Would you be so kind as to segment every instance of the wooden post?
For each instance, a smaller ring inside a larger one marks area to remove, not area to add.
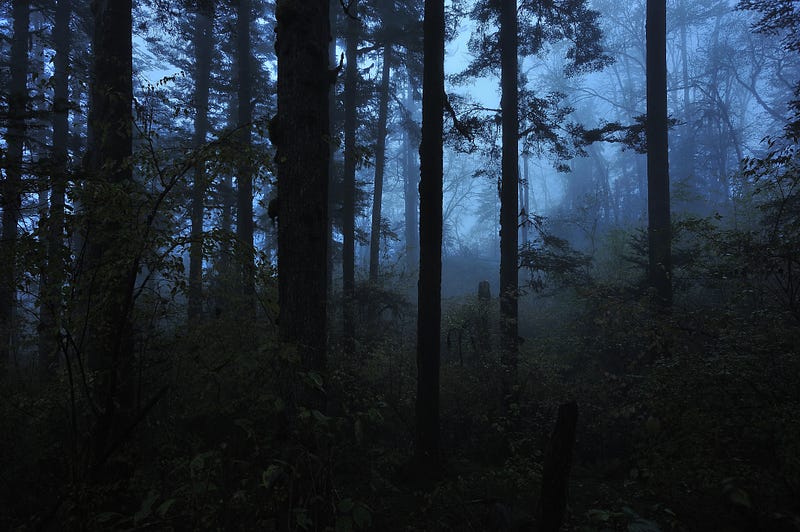
[[[559,406],[556,424],[552,434],[545,458],[543,469],[541,493],[537,512],[539,524],[538,532],[558,532],[562,525],[566,510],[568,491],[568,478],[571,465],[576,433],[578,410],[577,403],[573,401]]]

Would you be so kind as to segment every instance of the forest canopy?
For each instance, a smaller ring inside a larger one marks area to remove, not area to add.
[[[800,3],[796,0],[389,0],[10,0],[0,5],[0,526],[12,530],[261,530],[800,531]]]

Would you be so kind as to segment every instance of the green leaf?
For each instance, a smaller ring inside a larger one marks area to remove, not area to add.
[[[344,514],[349,513],[353,510],[354,506],[355,506],[353,500],[349,498],[345,498],[340,501],[337,506],[339,512]]]
[[[173,498],[165,501],[160,504],[156,510],[156,515],[162,518],[164,518],[173,504],[177,501]]]
[[[307,513],[304,509],[295,510],[295,519],[297,524],[301,529],[306,530],[310,528],[313,524],[313,522],[310,518]]]
[[[271,489],[271,488],[277,480],[281,474],[283,470],[281,466],[275,464],[271,464],[262,474],[262,478],[261,485],[267,489]]]
[[[351,517],[347,516],[341,516],[336,519],[335,530],[337,532],[353,532],[353,521]]]
[[[109,524],[113,521],[119,521],[123,516],[122,514],[115,512],[105,512],[99,514],[94,518],[95,522],[100,523]]]
[[[357,528],[363,530],[367,529],[372,526],[371,515],[371,511],[369,507],[363,504],[357,504],[353,510],[353,518],[355,522]]]
[[[308,378],[311,383],[313,388],[319,391],[324,392],[322,376],[318,373],[314,372],[308,372]]]
[[[134,518],[134,522],[138,523],[147,518],[152,514],[152,507],[158,497],[158,493],[153,490],[152,489],[142,503],[140,509],[135,513]]]

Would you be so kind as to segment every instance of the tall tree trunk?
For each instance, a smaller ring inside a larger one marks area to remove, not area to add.
[[[328,47],[330,35],[329,0],[280,0],[276,3],[277,37],[275,43],[278,65],[277,97],[278,111],[272,137],[277,151],[279,211],[278,226],[279,328],[282,338],[298,345],[302,363],[308,371],[324,373],[326,364],[327,327],[326,318],[327,284],[327,220],[329,155],[329,88]]]
[[[649,283],[655,290],[660,304],[668,308],[672,301],[671,272],[671,246],[670,203],[668,148],[666,37],[666,0],[647,0],[646,40],[647,44],[647,124],[646,128],[647,142],[648,213],[649,269]]]
[[[687,0],[681,0],[680,5],[680,10],[682,19],[680,30],[683,95],[684,133],[682,142],[681,159],[680,163],[682,169],[679,173],[679,179],[690,179],[694,174],[694,151],[695,143],[691,99],[689,71],[688,61],[689,61],[688,39],[687,32],[689,21],[688,11],[689,7]]]
[[[333,283],[334,259],[336,244],[333,231],[334,225],[335,198],[336,174],[335,154],[338,148],[336,142],[332,141],[329,144],[328,179],[328,218],[327,281],[328,291],[332,291]],[[331,32],[331,36],[328,48],[329,64],[334,66],[337,62],[337,39],[335,34],[336,10],[340,7],[337,0],[329,0],[329,24]],[[336,79],[329,87],[329,122],[331,129],[335,123],[337,98],[336,91]],[[336,136],[331,131],[331,140]]]
[[[501,63],[502,155],[502,172],[500,196],[501,203],[500,214],[501,253],[500,262],[500,313],[503,361],[506,373],[504,385],[505,393],[509,391],[516,374],[518,343],[518,150],[519,126],[518,122],[517,31],[517,11],[516,0],[503,0],[501,7],[500,28]]]
[[[386,144],[390,73],[390,65],[392,58],[391,44],[384,45],[382,77],[380,93],[375,163],[374,192],[373,197],[370,249],[369,276],[371,282],[377,283],[379,274],[379,256],[381,221],[381,210],[385,164],[385,152]]]
[[[346,30],[346,61],[344,103],[344,167],[342,220],[343,242],[342,262],[343,280],[343,338],[346,351],[352,351],[354,347],[355,327],[354,307],[355,289],[355,216],[356,170],[358,159],[356,148],[358,72],[357,67],[357,52],[359,29],[359,22],[356,18],[358,4],[357,0],[350,4]]]
[[[207,187],[206,162],[204,157],[200,157],[200,150],[205,143],[209,127],[208,111],[211,62],[214,44],[213,30],[214,10],[214,1],[200,2],[195,18],[193,41],[195,56],[195,93],[194,97],[195,111],[193,146],[196,152],[191,202],[191,232],[188,297],[188,317],[190,322],[196,320],[202,312],[203,230],[204,206]]]
[[[419,243],[418,210],[419,198],[418,194],[419,168],[417,157],[413,148],[415,138],[411,130],[412,125],[409,123],[404,136],[404,204],[405,230],[405,242],[408,273],[414,272],[419,267]],[[410,118],[413,118],[414,101],[413,95],[412,77],[409,73],[405,102],[404,106]]]
[[[62,301],[61,291],[64,283],[65,255],[64,257],[65,196],[68,172],[69,116],[69,56],[71,43],[69,26],[72,9],[71,0],[58,0],[56,8],[53,32],[53,40],[55,48],[53,85],[54,89],[52,121],[53,134],[52,155],[53,172],[51,176],[49,213],[47,223],[47,260],[42,292],[43,296],[41,305],[39,350],[40,364],[46,374],[57,364],[58,338],[60,328]]]
[[[8,126],[6,132],[7,155],[6,176],[2,188],[2,238],[0,242],[0,336],[0,365],[5,366],[10,364],[13,351],[15,322],[16,272],[15,265],[21,203],[23,142],[26,132],[25,115],[28,102],[27,80],[28,60],[27,48],[29,37],[30,11],[30,1],[14,0],[12,4],[13,28],[11,51],[11,75],[8,98]]]
[[[520,183],[520,191],[521,195],[520,202],[520,211],[524,213],[524,217],[521,217],[521,237],[523,246],[528,243],[529,236],[528,238],[529,225],[528,221],[531,217],[529,201],[529,157],[527,153],[523,155],[524,178]]]
[[[132,181],[132,0],[94,0],[92,6],[95,22],[92,44],[92,76],[89,118],[90,138],[86,158],[87,181],[82,205],[86,213],[85,238],[85,260],[79,283],[82,303],[85,307],[86,333],[81,342],[90,370],[97,372],[95,395],[98,401],[100,413],[94,430],[95,460],[102,461],[114,436],[125,422],[133,406],[132,381],[132,345],[130,317],[133,304],[133,290],[138,268],[138,224],[130,196]]]
[[[254,312],[255,293],[254,276],[253,235],[254,229],[252,201],[253,197],[252,187],[251,142],[252,107],[251,38],[250,28],[251,14],[251,0],[239,0],[237,20],[237,57],[238,79],[238,113],[237,117],[238,137],[241,148],[241,157],[237,170],[237,217],[236,232],[239,251],[238,256],[240,260],[241,289],[247,316]]]
[[[418,291],[417,358],[418,375],[416,407],[416,459],[421,472],[433,473],[438,472],[440,463],[439,403],[441,308],[442,238],[443,222],[443,114],[445,90],[444,85],[444,49],[445,29],[444,0],[426,0],[423,27],[424,39],[423,101],[422,136],[420,148],[421,171],[420,186],[420,258]]]

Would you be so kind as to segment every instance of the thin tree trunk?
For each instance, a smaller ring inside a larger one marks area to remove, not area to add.
[[[333,141],[335,136],[332,130],[329,137],[333,140],[329,144],[328,179],[328,226],[327,263],[327,285],[329,293],[333,288],[334,254],[336,243],[333,232],[335,204],[336,171],[335,156],[337,149],[337,143]],[[329,0],[329,23],[331,35],[328,47],[329,63],[333,67],[337,62],[337,42],[335,32],[335,23],[336,19],[335,12],[339,5],[336,0]],[[336,119],[336,80],[329,86],[329,127],[333,129]],[[331,10],[330,3],[336,6]]]
[[[666,43],[666,0],[647,0],[647,7],[647,156],[648,198],[649,282],[655,290],[660,304],[668,308],[672,301],[671,274],[671,246],[670,203],[668,148],[667,88]]]
[[[419,198],[418,194],[419,168],[417,157],[413,148],[414,138],[409,128],[405,130],[404,155],[404,199],[405,233],[406,254],[408,273],[414,272],[419,267],[419,249],[418,208]],[[411,117],[414,106],[412,79],[409,73],[406,95],[405,108]]]
[[[2,238],[0,242],[0,336],[0,365],[10,365],[13,352],[15,322],[16,274],[15,264],[22,191],[22,168],[23,144],[26,131],[25,117],[28,101],[27,80],[28,58],[27,49],[29,36],[30,10],[29,2],[21,0],[14,0],[12,4],[13,30],[11,49],[11,77],[9,86],[8,115],[8,127],[6,131],[7,157],[6,177],[2,187]]]
[[[57,362],[58,344],[63,299],[61,293],[64,282],[65,258],[64,254],[65,196],[68,173],[69,114],[69,78],[70,30],[69,25],[72,9],[71,0],[57,0],[53,38],[55,48],[54,67],[54,87],[52,120],[53,136],[52,150],[53,170],[51,177],[49,213],[47,223],[47,263],[42,293],[39,353],[41,367],[47,375]]]
[[[346,33],[346,63],[344,105],[344,170],[342,220],[343,238],[343,255],[342,259],[343,281],[343,338],[346,351],[352,351],[354,347],[355,327],[354,309],[355,287],[355,208],[357,155],[356,150],[357,107],[357,51],[359,28],[359,22],[356,18],[358,3],[355,1],[350,4]]]
[[[208,111],[211,64],[214,42],[213,32],[214,6],[213,0],[199,4],[196,15],[193,39],[195,58],[195,112],[193,145],[196,154],[191,202],[191,232],[188,297],[188,318],[190,323],[196,320],[202,312],[203,258],[203,249],[204,239],[203,234],[204,208],[207,186],[206,163],[205,158],[200,158],[200,149],[205,143],[209,127]]]
[[[420,148],[421,171],[420,186],[420,255],[418,292],[417,357],[418,376],[416,406],[416,459],[421,474],[434,475],[440,470],[439,400],[441,311],[442,237],[443,221],[442,205],[443,197],[443,149],[442,145],[444,96],[444,47],[445,29],[444,0],[426,0],[423,27],[424,41],[423,101],[422,138]]]
[[[251,316],[255,309],[254,259],[253,242],[254,227],[253,214],[252,167],[250,163],[251,153],[252,94],[251,51],[251,35],[250,31],[251,11],[251,0],[239,0],[237,24],[238,88],[238,117],[237,124],[242,155],[237,171],[237,241],[241,263],[241,288],[246,315]]]
[[[379,275],[379,255],[381,224],[381,209],[383,190],[383,184],[385,164],[385,157],[390,75],[390,63],[392,59],[391,43],[384,46],[382,75],[380,94],[375,162],[374,192],[373,197],[370,249],[369,276],[371,282],[377,283]]]
[[[529,222],[531,215],[529,201],[529,156],[525,153],[523,156],[524,179],[520,183],[521,200],[520,201],[520,210],[525,216],[520,220],[521,224],[521,238],[523,247],[528,241]]]
[[[517,11],[516,0],[503,0],[501,7],[500,30],[501,55],[502,163],[500,229],[501,238],[500,291],[500,313],[503,361],[505,367],[504,392],[508,392],[516,374],[518,343],[518,145],[518,102]]]

